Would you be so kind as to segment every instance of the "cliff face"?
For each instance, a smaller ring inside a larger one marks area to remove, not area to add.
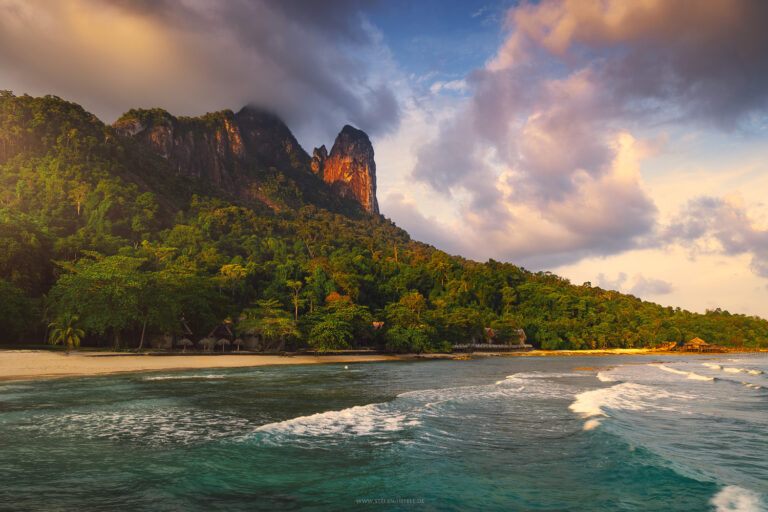
[[[340,131],[329,155],[324,145],[315,149],[311,158],[301,147],[287,126],[273,114],[253,107],[246,107],[236,113],[227,110],[195,118],[175,117],[163,110],[131,110],[112,126],[118,134],[132,138],[169,161],[179,174],[210,181],[228,192],[242,197],[263,199],[253,169],[275,169],[283,172],[294,169],[300,173],[314,174],[325,181],[337,195],[358,201],[369,213],[378,214],[374,153],[370,140],[364,132],[347,125]]]
[[[310,159],[285,124],[277,117],[265,111],[246,106],[236,114],[228,110],[196,118],[177,118],[162,110],[132,110],[112,126],[119,134],[133,138],[170,162],[179,173],[211,181],[225,190],[236,195],[247,195],[249,186],[252,182],[248,175],[248,169],[253,166],[264,168],[309,167]]]
[[[346,125],[337,137],[329,155],[325,156],[325,146],[315,150],[312,162],[312,169],[321,174],[324,181],[329,184],[341,197],[355,198],[369,213],[378,214],[379,210],[376,195],[376,171],[373,148],[369,139],[365,132]]]

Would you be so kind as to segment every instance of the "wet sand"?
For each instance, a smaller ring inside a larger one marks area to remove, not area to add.
[[[58,352],[27,350],[0,350],[0,381],[12,381],[105,375],[134,372],[175,371],[214,368],[227,368],[278,365],[331,363],[350,363],[398,360],[402,357],[387,355],[332,355],[322,356],[300,355],[295,356],[230,354],[216,355],[168,355],[156,356],[145,354],[133,354],[102,352],[73,352],[68,355]]]
[[[158,355],[105,352],[73,352],[66,356],[63,352],[54,352],[42,350],[0,350],[0,381],[12,381],[91,376],[138,372],[180,371],[186,370],[284,365],[335,363],[350,363],[423,359],[468,359],[484,357],[526,357],[559,356],[616,355],[719,355],[688,352],[667,352],[650,349],[595,349],[591,350],[532,350],[525,352],[475,352],[471,354],[415,354],[393,355],[380,354],[360,355],[297,355],[221,354]]]

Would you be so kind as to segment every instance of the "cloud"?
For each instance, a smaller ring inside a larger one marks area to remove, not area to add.
[[[373,64],[388,59],[375,31],[364,20],[363,4],[349,0],[270,2],[263,0],[234,0],[226,2],[207,2],[196,0],[129,1],[125,0],[0,0],[0,75],[8,81],[1,86],[32,94],[53,93],[79,102],[109,123],[128,108],[139,106],[163,106],[177,114],[195,114],[254,103],[274,110],[291,125],[317,137],[332,138],[343,123],[352,123],[374,135],[398,128],[399,108],[395,90]]]
[[[619,272],[615,279],[611,279],[603,273],[597,274],[597,283],[601,288],[620,291],[624,291],[636,296],[642,297],[666,295],[672,293],[674,289],[673,285],[666,281],[659,279],[649,278],[639,273],[629,278],[625,272]]]
[[[602,288],[612,290],[620,290],[627,279],[627,274],[621,271],[614,280],[607,277],[604,273],[599,273],[597,276],[597,285]]]
[[[507,24],[515,30],[496,58],[492,66],[505,67],[542,53],[567,61],[581,62],[600,58],[602,63],[596,66],[608,93],[605,100],[617,102],[623,109],[644,115],[650,111],[666,117],[671,113],[687,118],[705,119],[721,126],[732,126],[756,110],[765,108],[768,101],[768,60],[766,54],[768,35],[764,29],[768,16],[768,3],[749,0],[712,0],[703,3],[697,0],[627,2],[622,0],[593,1],[559,0],[526,5],[509,11]]]
[[[640,297],[665,295],[671,293],[675,289],[671,283],[658,279],[647,278],[641,275],[635,276],[635,284],[630,288],[629,293]]]
[[[391,192],[382,199],[382,210],[393,211],[397,212],[398,221],[405,226],[413,239],[418,240],[429,240],[434,244],[446,250],[453,248],[460,249],[456,252],[464,255],[468,254],[466,246],[456,247],[455,233],[451,232],[450,228],[446,228],[435,218],[424,216],[418,209],[416,204],[399,192]]]
[[[463,93],[467,91],[468,86],[466,80],[454,80],[450,81],[437,81],[433,83],[430,87],[430,91],[433,95],[442,91],[447,91],[455,93]]]
[[[478,239],[492,240],[487,249],[491,256],[525,262],[539,268],[543,263],[564,264],[591,255],[613,254],[637,247],[656,230],[658,210],[639,173],[642,161],[664,149],[667,139],[664,127],[705,123],[727,130],[737,126],[748,126],[751,116],[764,114],[768,98],[768,38],[761,27],[768,21],[768,8],[748,0],[700,2],[650,0],[646,2],[549,0],[511,8],[508,13],[509,38],[484,68],[473,71],[465,80],[471,97],[464,109],[438,125],[435,138],[420,146],[412,176],[450,200],[464,203],[463,226]]]
[[[750,269],[757,276],[768,278],[768,223],[759,213],[751,214],[740,194],[734,193],[721,198],[703,196],[690,200],[675,219],[661,230],[660,241],[666,244],[679,244],[690,248],[692,257],[699,253],[735,255],[747,254],[751,255]]]

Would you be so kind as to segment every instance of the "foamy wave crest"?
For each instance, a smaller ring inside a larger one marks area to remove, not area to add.
[[[762,386],[755,384],[742,381],[741,383],[747,387],[753,389],[761,389],[762,387]]]
[[[401,431],[408,427],[416,426],[421,423],[415,418],[409,418],[405,412],[394,411],[388,404],[370,404],[336,411],[329,411],[269,424],[258,427],[256,431],[280,439],[288,437],[313,437],[347,435],[360,436],[374,435],[383,433]]]
[[[746,368],[728,367],[724,367],[720,365],[711,363],[702,363],[702,365],[714,370],[721,370],[728,373],[746,373],[752,375],[759,375],[764,373],[763,371]]]
[[[654,408],[668,410],[674,410],[670,407],[659,404],[672,399],[688,399],[688,395],[674,395],[662,389],[634,383],[622,383],[611,387],[587,391],[576,395],[574,402],[569,406],[570,410],[586,419],[583,430],[591,430],[602,424],[597,417],[609,417],[606,409],[639,411]]]
[[[606,375],[606,373],[602,372],[598,372],[597,377],[601,382],[616,382],[616,379],[614,379]]]
[[[753,491],[736,486],[731,485],[725,487],[713,497],[710,502],[715,508],[716,512],[764,512],[768,509],[762,500],[760,495]]]
[[[745,368],[725,367],[721,369],[725,372],[732,373],[747,373],[753,375],[759,375],[763,373],[762,371],[756,370],[747,369]]]
[[[179,380],[202,379],[221,379],[225,378],[225,375],[176,375],[174,376],[164,376],[146,377],[142,380],[150,381],[163,380]]]
[[[583,430],[586,431],[592,430],[597,427],[601,425],[601,420],[596,418],[591,418],[586,421],[583,427]]]
[[[693,380],[708,381],[713,381],[716,379],[713,377],[708,377],[697,374],[693,372],[679,370],[666,366],[662,364],[656,365],[648,365],[650,366],[654,366],[664,371],[680,375],[685,375],[689,379]]]

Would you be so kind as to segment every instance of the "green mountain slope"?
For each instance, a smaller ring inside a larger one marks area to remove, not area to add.
[[[209,114],[200,118],[176,118],[161,110],[134,110],[109,127],[78,106],[55,97],[35,98],[0,92],[0,342],[42,343],[51,323],[85,328],[85,344],[137,346],[165,333],[201,339],[227,318],[235,333],[266,349],[311,346],[319,350],[365,345],[400,351],[448,350],[452,344],[485,340],[487,327],[495,328],[498,340],[515,338],[517,328],[524,328],[532,344],[545,348],[641,347],[698,336],[716,344],[755,346],[768,340],[768,321],[716,310],[702,315],[645,302],[631,296],[586,285],[579,287],[548,273],[532,273],[513,265],[496,262],[478,263],[450,255],[415,241],[383,216],[369,214],[354,201],[341,198],[311,170],[310,159],[279,119],[257,109]]]

